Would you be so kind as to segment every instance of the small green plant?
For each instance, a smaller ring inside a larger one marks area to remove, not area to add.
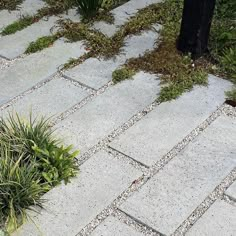
[[[37,206],[42,207],[42,201],[43,201],[40,197],[49,189],[45,184],[41,183],[41,175],[39,171],[36,167],[36,163],[23,162],[24,154],[18,155],[11,151],[11,145],[8,143],[1,143],[0,158],[0,225],[5,228],[8,233],[12,232],[23,223],[23,221],[26,217],[26,210],[30,210],[32,206]]]
[[[1,33],[4,37],[4,35],[8,35],[16,33],[16,32],[21,30],[25,28],[35,22],[35,21],[34,17],[28,16],[24,16],[26,17],[23,17],[19,20],[11,24],[4,28],[2,32]]]
[[[226,92],[226,95],[228,99],[233,101],[236,102],[236,86],[233,90]]]
[[[225,49],[222,53],[222,56],[219,57],[220,63],[220,64],[226,73],[232,77],[230,77],[228,78],[233,80],[232,81],[236,83],[236,47],[232,48]]]
[[[47,120],[43,119],[31,119],[28,121],[22,121],[17,114],[15,117],[11,116],[6,120],[0,119],[0,226],[6,229],[9,233],[15,230],[23,222],[27,215],[26,210],[30,209],[35,206],[42,207],[42,195],[53,187],[57,185],[62,181],[68,183],[71,177],[74,177],[78,171],[78,167],[75,159],[79,152],[72,152],[72,146],[64,147],[59,140],[55,138]]]
[[[124,80],[130,79],[135,75],[135,71],[131,69],[124,67],[119,69],[118,69],[113,72],[112,75],[112,80],[114,83],[115,84],[116,84]]]
[[[74,0],[76,7],[77,5],[78,11],[84,18],[90,18],[94,17],[102,6],[103,0]]]
[[[48,47],[52,45],[53,45],[53,44],[58,38],[58,36],[56,35],[49,35],[51,36],[46,36],[39,38],[34,42],[31,42],[25,52],[25,53],[30,54],[28,53],[33,53],[43,50],[43,49]]]

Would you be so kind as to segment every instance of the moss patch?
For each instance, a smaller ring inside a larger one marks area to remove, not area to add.
[[[236,102],[236,87],[231,91],[226,92],[226,95],[228,99],[233,101]]]
[[[48,47],[52,45],[53,45],[53,44],[58,38],[58,36],[56,35],[53,35],[49,36],[45,36],[38,39],[34,42],[31,42],[27,49],[26,49],[25,53],[30,54],[28,53],[33,53],[43,50],[43,49]]]
[[[4,35],[8,35],[16,33],[16,32],[21,30],[29,26],[35,22],[37,22],[37,18],[36,20],[35,18],[30,16],[25,16],[27,17],[24,17],[17,21],[11,24],[6,27],[5,27],[1,33],[4,37]]]
[[[114,84],[116,84],[124,80],[131,79],[133,79],[131,78],[135,75],[135,71],[125,67],[123,68],[122,68],[115,70],[112,74],[112,80]]]

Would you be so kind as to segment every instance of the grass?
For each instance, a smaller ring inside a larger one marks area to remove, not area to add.
[[[43,119],[37,120],[30,119],[29,121],[22,121],[17,114],[15,117],[11,116],[6,120],[1,119],[0,122],[0,203],[0,226],[5,229],[8,233],[12,232],[23,223],[27,216],[27,210],[35,209],[35,206],[42,207],[42,195],[53,187],[59,184],[63,181],[66,183],[77,173],[78,169],[75,158],[78,152],[72,152],[70,146],[66,147],[62,146],[59,140],[53,136],[53,132],[49,126],[48,120]]]
[[[210,43],[209,42],[211,53],[212,55],[217,62],[219,73],[223,74],[224,76],[229,78],[236,83],[236,2],[233,0],[218,0],[216,6],[215,14],[212,25]]]
[[[1,0],[0,3],[0,10],[16,10],[18,5],[20,5],[21,4],[23,0]]]
[[[57,35],[49,35],[51,36],[46,36],[39,38],[34,42],[31,42],[27,48],[25,52],[26,54],[33,53],[43,50],[43,49],[48,47],[52,45],[53,45],[54,41],[58,39]]]
[[[116,70],[112,73],[112,80],[114,84],[118,83],[123,80],[127,79],[131,79],[133,75],[134,76],[135,75],[135,71],[132,70],[128,68],[124,67],[125,68],[121,68]]]
[[[226,92],[227,97],[228,99],[233,101],[236,102],[236,87],[231,91]]]
[[[38,20],[33,18],[35,17],[27,16],[26,17],[22,17],[20,20],[16,21],[13,23],[5,27],[1,33],[3,36],[13,34],[29,26]]]

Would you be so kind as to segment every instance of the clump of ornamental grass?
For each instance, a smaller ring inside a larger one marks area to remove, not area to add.
[[[42,195],[53,187],[63,182],[68,183],[70,179],[75,176],[78,171],[76,159],[78,152],[73,152],[71,146],[66,147],[62,145],[60,140],[54,137],[52,129],[50,128],[49,121],[45,119],[34,119],[30,118],[28,122],[23,120],[17,115],[13,116],[10,115],[8,119],[1,119],[0,122],[0,205],[0,226],[6,229],[9,233],[13,231],[23,223],[27,215],[27,211],[36,207],[42,207]]]

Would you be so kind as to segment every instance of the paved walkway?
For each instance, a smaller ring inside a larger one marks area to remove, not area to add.
[[[0,116],[4,116],[10,111],[16,111],[26,117],[31,109],[34,116],[44,115],[53,116],[53,123],[68,145],[72,143],[81,150],[80,160],[81,168],[80,174],[67,185],[60,185],[49,192],[43,197],[48,200],[40,214],[32,213],[32,220],[24,224],[14,235],[34,236],[38,235],[53,236],[73,236],[78,235],[109,236],[175,235],[200,236],[232,236],[236,234],[236,109],[224,104],[225,98],[224,92],[231,88],[231,83],[209,74],[209,85],[205,87],[196,86],[191,92],[185,94],[175,101],[167,102],[159,105],[155,101],[161,85],[157,76],[141,72],[135,75],[133,79],[115,85],[111,82],[112,72],[130,58],[142,55],[145,51],[153,49],[155,41],[159,36],[158,31],[159,25],[155,25],[153,30],[146,31],[137,36],[128,37],[122,53],[115,58],[107,61],[90,58],[82,64],[62,73],[57,70],[71,58],[81,56],[87,53],[82,42],[68,43],[59,39],[52,47],[31,55],[23,55],[28,44],[39,37],[50,34],[50,29],[56,21],[56,17],[51,17],[46,22],[43,20],[13,35],[0,37]],[[132,0],[112,11],[115,17],[115,24],[104,28],[104,23],[98,22],[93,26],[111,35],[139,9],[159,0]],[[0,16],[0,30],[5,24],[4,19],[9,23],[17,18],[20,12],[16,11],[12,13],[1,11]],[[24,4],[32,4],[26,10],[32,14],[44,4],[38,0],[25,0]],[[72,10],[70,16],[74,20],[78,20]]]

